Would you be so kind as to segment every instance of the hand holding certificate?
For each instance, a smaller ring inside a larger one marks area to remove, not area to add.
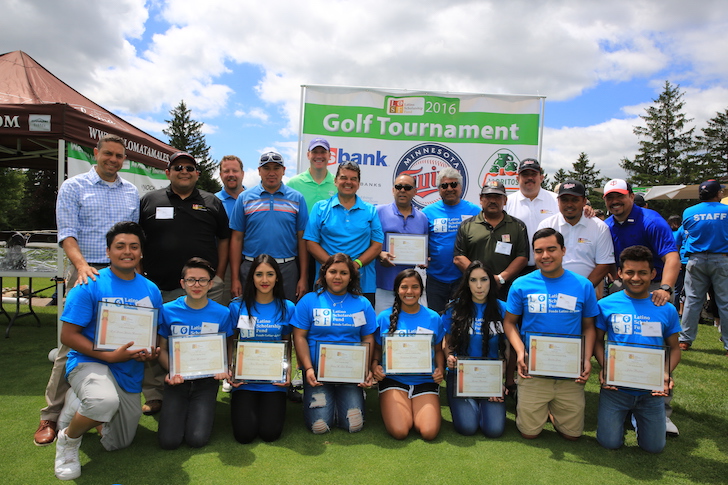
[[[427,259],[428,237],[426,234],[413,234],[387,233],[387,244],[388,252],[393,254],[397,259],[391,262],[400,265],[423,265],[427,264]]]
[[[185,380],[216,376],[227,373],[227,354],[226,337],[224,333],[203,334],[188,336],[169,336],[169,373],[170,377],[180,376]]]
[[[636,346],[607,341],[606,350],[606,361],[605,384],[609,386],[625,387],[633,389],[653,391],[664,395],[665,382],[666,354],[665,346]]]
[[[433,374],[434,370],[433,352],[432,351],[434,334],[414,334],[405,336],[386,335],[382,337],[383,357],[383,366],[385,374]]]
[[[580,379],[582,374],[583,352],[583,336],[548,334],[527,333],[528,373],[535,376],[569,378]]]
[[[457,397],[482,398],[503,398],[503,362],[499,360],[490,360],[466,358],[459,357],[457,361],[456,371],[457,373],[455,395]]]
[[[321,342],[319,344],[319,353],[317,379],[320,382],[343,383],[353,383],[358,384],[363,383],[367,380],[368,368],[368,344],[364,343],[340,344]]]
[[[106,302],[99,302],[97,313],[97,330],[94,345],[94,350],[113,351],[132,342],[132,346],[125,350],[143,352],[156,348],[157,321],[158,309]]]
[[[233,378],[237,381],[251,382],[286,383],[288,372],[288,353],[289,342],[281,341],[238,341],[234,355],[235,359]]]

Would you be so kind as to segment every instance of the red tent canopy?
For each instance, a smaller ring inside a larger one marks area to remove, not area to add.
[[[21,50],[0,55],[0,166],[55,169],[58,163],[58,140],[61,139],[88,147],[96,146],[98,139],[108,133],[118,135],[124,139],[128,158],[157,168],[166,168],[169,155],[177,150],[132,125],[83,96],[55,76]]]

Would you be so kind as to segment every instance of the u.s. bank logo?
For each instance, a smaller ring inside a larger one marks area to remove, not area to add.
[[[425,143],[416,146],[405,152],[396,165],[394,173],[394,179],[401,174],[411,175],[415,180],[416,194],[412,202],[420,209],[440,200],[437,184],[437,176],[440,170],[451,167],[459,171],[463,179],[463,190],[462,197],[465,197],[468,185],[468,175],[467,170],[460,156],[447,146],[436,143]]]
[[[332,310],[327,308],[313,308],[313,320],[314,326],[331,326],[332,320]]]

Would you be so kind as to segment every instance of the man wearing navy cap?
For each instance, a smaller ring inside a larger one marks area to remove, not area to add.
[[[713,285],[719,315],[721,319],[722,340],[724,348],[728,351],[728,206],[720,202],[724,193],[724,187],[715,180],[708,180],[699,185],[700,203],[686,209],[683,214],[683,226],[685,233],[684,244],[688,258],[684,287],[686,296],[679,339],[681,350],[688,350],[696,337],[700,315],[708,288]]]
[[[308,255],[305,242],[302,238],[308,219],[308,211],[305,199],[301,193],[283,184],[282,179],[286,169],[283,158],[278,152],[267,152],[260,156],[258,172],[261,178],[260,184],[245,191],[237,198],[230,220],[230,227],[233,231],[230,246],[230,260],[232,276],[232,291],[234,296],[241,296],[248,272],[255,258],[261,254],[267,254],[275,258],[281,270],[286,298],[295,302],[307,292],[308,268]]]
[[[309,144],[307,155],[310,165],[309,169],[291,178],[287,183],[288,187],[292,188],[300,192],[305,198],[307,206],[310,212],[317,201],[328,199],[335,194],[337,190],[334,181],[334,177],[328,170],[328,165],[331,155],[329,142],[322,138],[314,138]]]

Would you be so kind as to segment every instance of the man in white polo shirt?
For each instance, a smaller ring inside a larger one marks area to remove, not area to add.
[[[586,189],[581,182],[574,180],[568,180],[561,184],[558,193],[558,201],[559,213],[545,219],[539,224],[538,229],[550,227],[560,232],[564,237],[567,250],[563,260],[564,268],[588,278],[595,287],[601,283],[615,261],[614,256],[614,247],[608,226],[602,221],[596,217],[588,218],[583,215],[583,210],[586,203]]]

